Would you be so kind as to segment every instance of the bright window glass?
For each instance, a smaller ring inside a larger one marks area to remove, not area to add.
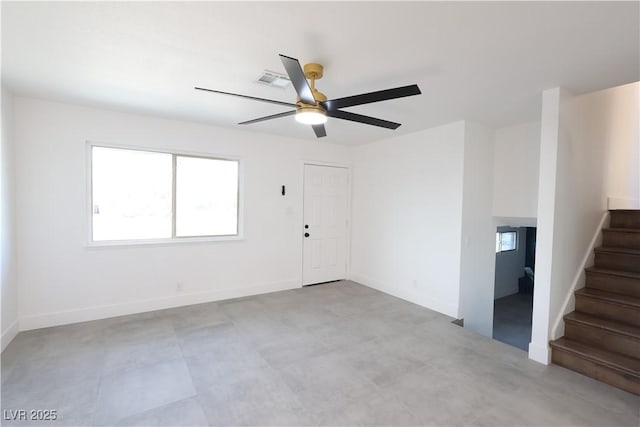
[[[92,235],[95,241],[155,239],[170,238],[172,233],[172,158],[171,154],[100,147],[92,147],[92,222],[93,226]]]
[[[514,231],[507,232],[496,232],[496,252],[503,252],[507,251],[516,250],[517,246],[517,233]]]
[[[176,237],[237,235],[238,230],[238,161],[193,157],[177,156],[176,161]]]

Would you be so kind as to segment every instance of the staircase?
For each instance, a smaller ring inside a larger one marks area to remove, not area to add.
[[[585,287],[575,292],[575,311],[564,316],[565,328],[565,336],[550,343],[552,350],[552,362],[640,396],[640,210],[611,210],[610,228],[603,229],[603,246],[595,249],[595,266],[586,269],[586,282]]]

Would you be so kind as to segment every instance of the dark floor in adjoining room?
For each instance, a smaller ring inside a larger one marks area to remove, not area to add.
[[[626,426],[639,427],[640,398],[566,369],[532,362],[522,351],[451,324],[451,318],[349,281],[20,333],[2,354],[2,410],[57,409],[57,420],[41,422],[2,422],[2,425],[77,426],[361,426]]]
[[[531,340],[533,300],[533,293],[518,293],[494,300],[493,338],[499,341],[523,350],[528,352],[528,347]]]

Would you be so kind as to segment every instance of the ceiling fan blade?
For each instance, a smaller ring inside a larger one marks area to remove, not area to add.
[[[261,98],[250,96],[232,93],[226,92],[210,89],[198,87],[194,87],[194,89],[209,92],[221,94],[234,96],[243,98],[248,99],[260,101],[274,104],[288,106],[292,107],[296,107],[296,104],[289,103],[280,101]]]
[[[238,123],[240,125],[244,125],[256,123],[268,120],[284,117],[294,115],[296,114],[296,110],[292,110],[294,111],[289,111],[272,115]]]
[[[418,86],[414,84],[412,85],[362,94],[325,101],[323,104],[326,110],[331,111],[347,107],[399,98],[421,94],[421,92]]]
[[[289,77],[301,101],[307,104],[315,104],[316,100],[313,96],[311,89],[298,60],[281,54],[279,55]]]
[[[390,129],[394,129],[398,128],[401,124],[363,115],[353,113],[339,110],[334,111],[327,111],[327,116],[342,119],[361,123]]]
[[[312,125],[312,127],[318,139],[319,138],[327,136],[326,131],[324,124],[321,124],[317,125]]]

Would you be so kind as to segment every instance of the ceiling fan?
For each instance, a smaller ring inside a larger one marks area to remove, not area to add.
[[[420,88],[416,84],[330,100],[315,87],[315,81],[321,79],[323,75],[323,66],[315,63],[306,64],[303,70],[297,59],[280,54],[280,58],[293,85],[298,95],[297,103],[290,103],[198,87],[194,88],[198,90],[228,95],[291,107],[296,109],[239,123],[241,125],[251,124],[273,119],[294,115],[298,122],[311,125],[318,138],[326,136],[326,131],[324,125],[329,117],[352,121],[390,129],[397,129],[401,124],[341,110],[343,108],[421,94]]]

